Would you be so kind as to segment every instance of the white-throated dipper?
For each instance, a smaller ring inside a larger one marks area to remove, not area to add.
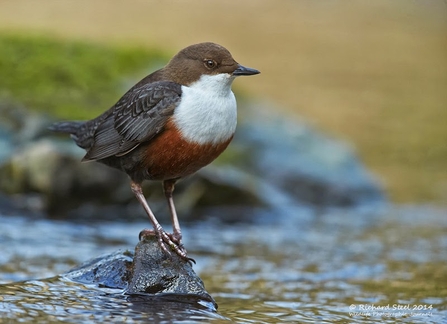
[[[232,82],[238,76],[259,74],[258,70],[245,67],[237,63],[227,49],[215,43],[208,42],[188,46],[174,56],[165,67],[147,76],[126,92],[116,104],[98,117],[88,121],[72,121],[53,124],[49,129],[59,132],[69,133],[78,146],[86,150],[83,161],[96,161],[126,172],[131,180],[131,189],[147,213],[153,226],[153,230],[146,233],[155,234],[162,249],[169,253],[166,245],[183,258],[188,259],[186,250],[181,243],[182,235],[172,195],[176,181],[197,171],[210,163],[223,152],[233,138],[237,121],[237,107],[235,97],[231,89]],[[173,233],[169,234],[163,229],[151,210],[143,194],[141,185],[144,180],[158,180],[163,182],[164,192],[168,202],[173,224]]]

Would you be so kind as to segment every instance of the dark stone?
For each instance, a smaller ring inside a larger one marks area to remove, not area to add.
[[[131,252],[127,251],[125,252],[119,251],[103,256],[97,257],[71,270],[63,276],[73,281],[85,284],[95,284],[100,287],[118,289],[125,289],[127,288],[130,275],[130,270],[133,260],[133,256]]]
[[[134,256],[130,251],[123,252],[119,251],[111,254],[93,259],[63,275],[67,279],[85,284],[94,284],[99,287],[121,289],[128,295],[133,302],[153,300],[159,302],[172,302],[189,304],[203,302],[217,310],[217,304],[206,290],[202,281],[193,270],[191,263],[182,259],[174,253],[170,255],[160,249],[155,236],[145,236],[136,246]]]
[[[206,292],[202,281],[193,271],[191,263],[181,258],[175,253],[168,254],[160,249],[155,236],[144,236],[136,247],[134,261],[131,267],[129,285],[126,292],[130,294],[140,293],[159,294],[192,295],[198,296],[208,301],[213,301],[212,297]]]

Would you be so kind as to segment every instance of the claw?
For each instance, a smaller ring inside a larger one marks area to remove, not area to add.
[[[182,237],[180,235],[180,237],[174,233],[173,234],[169,233],[166,233],[169,237],[172,242],[173,242],[178,246],[183,249],[183,243],[181,241]]]

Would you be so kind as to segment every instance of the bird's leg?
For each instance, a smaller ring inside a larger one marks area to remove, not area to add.
[[[181,241],[182,237],[180,226],[173,199],[173,193],[176,180],[165,180],[164,182],[163,180],[163,185],[165,196],[167,199],[171,215],[172,222],[173,226],[173,233],[171,239],[175,242],[181,247],[182,247]]]
[[[160,224],[151,210],[145,198],[140,184],[133,181],[131,181],[131,188],[136,197],[141,204],[145,210],[152,224],[154,229],[154,233],[157,237],[160,246],[166,253],[171,254],[166,247],[165,244],[169,246],[171,250],[172,250],[181,257],[185,259],[189,260],[186,254],[186,251],[180,247],[177,243],[172,240],[170,234],[166,233]],[[148,234],[152,234],[151,230]]]

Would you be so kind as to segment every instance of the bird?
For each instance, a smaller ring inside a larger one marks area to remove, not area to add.
[[[154,230],[144,230],[139,235],[156,235],[160,248],[169,254],[173,252],[182,258],[189,260],[186,249],[182,243],[182,234],[173,198],[174,187],[177,181],[196,172],[213,161],[227,148],[235,133],[237,121],[237,103],[231,87],[236,77],[260,74],[258,70],[244,66],[236,62],[229,51],[223,46],[210,42],[205,42],[191,45],[181,50],[162,68],[146,76],[132,87],[109,109],[94,119],[86,121],[63,121],[55,123],[48,128],[55,132],[68,133],[77,145],[87,152],[81,161],[95,161],[124,172],[130,177],[130,188],[150,219]],[[161,181],[170,212],[173,229],[172,233],[166,232],[153,213],[143,193],[142,184],[145,180],[154,181]]]

